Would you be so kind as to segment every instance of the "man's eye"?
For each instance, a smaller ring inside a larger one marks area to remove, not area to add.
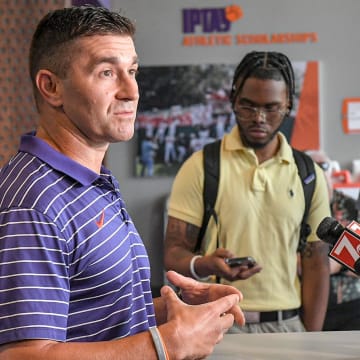
[[[134,76],[137,76],[139,72],[139,70],[137,69],[132,69],[131,71],[130,69],[130,74]]]
[[[104,72],[103,70],[103,75],[107,77],[111,77],[113,73],[112,74],[112,70],[105,70]]]
[[[279,107],[278,105],[271,105],[273,106],[269,106],[265,108],[265,111],[268,112],[278,112],[280,108]]]

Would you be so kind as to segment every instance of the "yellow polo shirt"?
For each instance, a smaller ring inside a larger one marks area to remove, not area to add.
[[[212,253],[216,247],[216,232],[219,232],[220,246],[228,249],[238,256],[252,256],[263,268],[261,272],[246,280],[235,281],[230,284],[240,289],[244,296],[241,306],[243,310],[254,311],[268,311],[297,308],[301,305],[300,285],[297,273],[297,261],[296,250],[298,245],[300,227],[305,205],[303,189],[291,148],[283,135],[279,132],[280,148],[275,157],[259,165],[254,149],[244,147],[241,141],[238,127],[234,126],[230,134],[225,135],[221,145],[220,180],[218,193],[215,209],[218,215],[218,227],[211,219],[203,243],[203,253]],[[201,150],[192,155],[182,166],[175,178],[170,196],[168,210],[169,215],[200,227],[202,222],[203,210],[203,154]],[[320,167],[316,166],[316,184],[308,219],[312,232],[307,241],[319,241],[316,235],[316,229],[323,218],[330,215],[328,195],[325,177]]]

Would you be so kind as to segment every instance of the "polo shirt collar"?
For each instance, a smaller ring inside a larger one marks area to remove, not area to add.
[[[54,149],[47,143],[41,139],[35,136],[35,131],[22,136],[21,139],[19,150],[35,156],[43,161],[56,170],[61,172],[74,179],[83,185],[88,186],[98,179],[100,175],[85,167]],[[109,172],[106,168],[102,166],[101,173],[109,174]]]

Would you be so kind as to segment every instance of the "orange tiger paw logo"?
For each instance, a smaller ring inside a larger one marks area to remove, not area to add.
[[[230,22],[234,22],[243,17],[243,12],[241,8],[237,5],[230,5],[225,8],[225,13],[226,19]]]

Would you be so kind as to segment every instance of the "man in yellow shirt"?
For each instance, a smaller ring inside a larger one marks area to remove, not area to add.
[[[175,179],[169,202],[168,212],[169,216],[165,244],[165,267],[196,278],[205,280],[209,276],[220,278],[223,283],[231,284],[240,289],[245,296],[242,304],[247,320],[246,326],[232,330],[242,332],[321,331],[325,314],[329,282],[329,262],[327,256],[327,245],[317,238],[316,231],[318,225],[324,217],[329,216],[327,188],[321,168],[315,165],[316,183],[309,213],[308,222],[312,229],[301,257],[302,276],[301,282],[297,270],[297,248],[299,240],[299,233],[305,205],[303,189],[291,148],[279,128],[293,106],[294,86],[294,74],[290,61],[284,54],[273,52],[251,52],[245,56],[235,71],[230,98],[237,124],[222,140],[220,152],[220,178],[216,205],[217,223],[211,220],[204,237],[200,255],[194,251],[204,211],[203,198],[203,187],[204,175],[202,150],[193,154],[183,165]],[[251,255],[256,261],[255,266],[248,268],[242,266],[228,267],[224,259]]]

